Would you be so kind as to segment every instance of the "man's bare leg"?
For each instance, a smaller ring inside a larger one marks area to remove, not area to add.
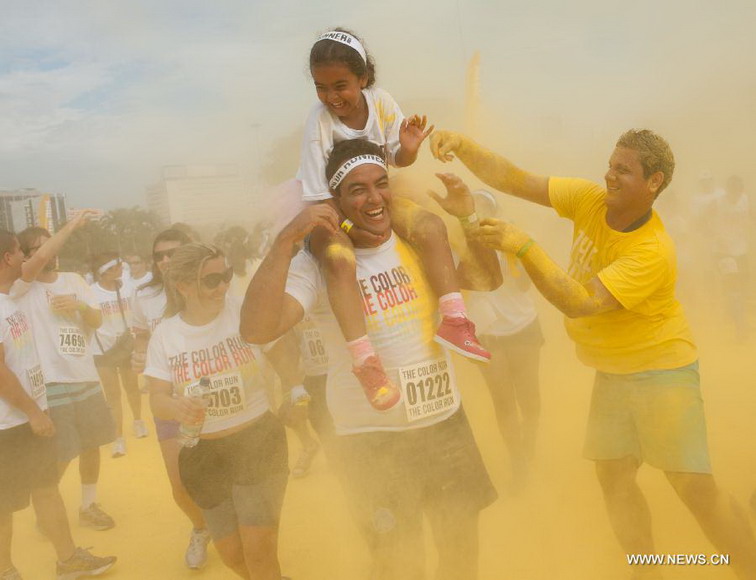
[[[666,472],[667,477],[678,495],[695,517],[706,536],[721,554],[728,554],[731,558],[731,565],[738,578],[751,580],[756,578],[756,544],[751,528],[743,511],[731,496],[718,488],[712,474]]]

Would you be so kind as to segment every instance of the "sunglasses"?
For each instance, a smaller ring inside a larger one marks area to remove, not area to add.
[[[216,289],[222,282],[229,284],[233,276],[233,268],[229,267],[225,272],[208,274],[200,279],[200,283],[206,288],[210,290]]]
[[[169,260],[178,248],[172,248],[170,249],[161,251],[157,251],[153,252],[153,259],[156,263],[160,262],[165,258],[169,258]]]

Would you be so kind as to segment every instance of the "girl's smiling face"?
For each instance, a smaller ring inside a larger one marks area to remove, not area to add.
[[[311,70],[318,98],[327,108],[343,122],[352,128],[357,129],[363,128],[367,115],[367,106],[362,91],[367,85],[367,78],[355,75],[346,64],[336,62],[314,66]],[[364,116],[364,121],[361,126],[353,126],[355,122],[361,120]]]

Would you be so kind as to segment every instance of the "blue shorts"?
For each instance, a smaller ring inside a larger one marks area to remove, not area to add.
[[[102,388],[98,382],[82,382],[80,383],[47,383],[46,388],[50,417],[55,425],[56,433],[54,438],[60,463],[67,463],[87,450],[99,447],[115,440],[115,426],[110,410],[103,393]]]
[[[597,372],[593,390],[584,450],[584,457],[594,460],[612,460],[632,456],[643,462],[668,472],[699,473],[711,473],[707,435],[697,362],[677,369],[651,371],[622,375]]]

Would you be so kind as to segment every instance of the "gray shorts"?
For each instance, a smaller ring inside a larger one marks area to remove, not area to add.
[[[437,424],[421,428],[397,432],[372,432],[335,437],[340,454],[338,473],[351,506],[351,512],[366,540],[372,556],[374,568],[386,571],[390,578],[396,569],[403,569],[407,577],[415,577],[407,571],[412,570],[420,577],[425,566],[424,559],[418,557],[424,547],[423,516],[431,513],[431,528],[440,524],[453,527],[477,526],[478,513],[497,498],[464,411],[461,407],[455,414]]]
[[[115,439],[115,428],[111,413],[104,396],[102,388],[98,382],[86,382],[82,383],[47,383],[46,388],[50,414],[56,429],[55,441],[57,449],[58,462],[66,463],[78,456],[84,451],[110,443]]]
[[[707,435],[697,362],[677,369],[649,371],[623,375],[598,372],[594,383],[584,451],[584,457],[594,460],[612,460],[632,456],[650,465],[668,472],[711,473]]]
[[[239,526],[258,527],[277,527],[288,480],[288,450],[284,427],[274,415],[266,413],[240,431],[218,439],[201,439],[195,447],[182,449],[179,456],[179,467],[182,482],[193,500],[203,511],[209,531],[216,541],[237,532]]]

